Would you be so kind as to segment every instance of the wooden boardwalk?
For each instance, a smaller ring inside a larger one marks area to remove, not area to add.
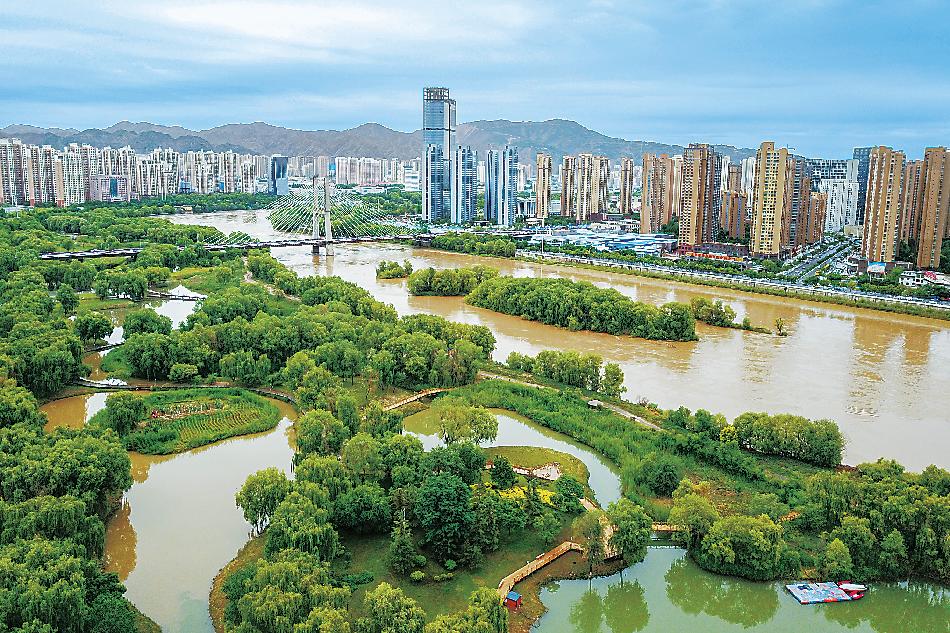
[[[393,403],[389,404],[384,407],[385,412],[394,409],[395,409],[409,403],[430,395],[431,395],[449,390],[445,388],[430,388],[432,389],[427,389],[403,398]]]
[[[498,588],[498,593],[500,597],[504,598],[512,589],[516,583],[522,580],[549,563],[555,560],[562,555],[573,550],[584,551],[584,548],[579,544],[572,541],[565,541],[553,549],[546,553],[539,556],[500,581]]]

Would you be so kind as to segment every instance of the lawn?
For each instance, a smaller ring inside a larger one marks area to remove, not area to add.
[[[577,480],[584,486],[586,494],[591,494],[589,487],[589,471],[586,465],[579,459],[571,455],[551,449],[538,447],[493,447],[485,449],[486,460],[491,461],[503,456],[514,466],[531,469],[555,462],[559,464],[562,474],[569,475]],[[525,476],[519,475],[516,485],[521,486],[528,485]],[[544,487],[553,489],[553,484],[544,480],[538,480]]]

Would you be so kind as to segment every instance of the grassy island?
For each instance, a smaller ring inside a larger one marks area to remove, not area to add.
[[[155,392],[142,396],[129,393],[112,394],[107,400],[106,408],[94,415],[89,424],[123,429],[122,439],[127,449],[145,454],[170,454],[209,444],[222,439],[270,430],[276,426],[280,418],[278,407],[261,396],[236,388],[221,389],[193,389]],[[137,416],[133,426],[127,419]]]

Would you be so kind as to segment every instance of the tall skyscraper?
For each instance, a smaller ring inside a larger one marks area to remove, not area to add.
[[[862,250],[862,257],[872,262],[890,262],[894,260],[898,238],[898,221],[900,213],[901,187],[904,170],[905,154],[883,146],[872,148],[869,155],[868,179]]]
[[[455,181],[451,189],[453,198],[451,221],[455,224],[460,224],[472,220],[477,213],[476,205],[477,195],[477,154],[469,147],[460,147],[455,150],[454,175]]]
[[[0,139],[0,197],[3,203],[9,205],[25,205],[29,204],[27,192],[27,167],[29,159],[27,148],[19,139]]]
[[[835,233],[842,231],[844,226],[852,226],[856,224],[859,187],[857,180],[852,181],[835,179],[823,179],[818,184],[818,191],[827,195],[825,232]]]
[[[451,190],[454,180],[452,173],[452,160],[456,145],[456,101],[450,98],[449,89],[429,87],[424,89],[423,116],[423,139],[425,150],[423,212],[423,219],[432,222],[449,219],[453,197]]]
[[[651,153],[644,153],[643,158],[643,173],[640,233],[645,234],[652,234],[661,232],[661,227],[671,221],[674,215],[674,172],[677,164],[666,154],[658,156]]]
[[[709,144],[694,144],[684,150],[682,173],[682,199],[679,221],[679,246],[688,246],[715,241],[719,226],[719,209],[721,203],[716,201],[720,194],[720,176],[717,172],[717,155]]]
[[[542,219],[548,218],[550,214],[553,168],[551,156],[540,153],[537,156],[537,175],[535,188],[536,196],[536,217]]]
[[[271,195],[287,195],[289,192],[289,183],[287,174],[288,162],[288,157],[279,155],[274,155],[270,157],[268,173],[269,189]],[[199,176],[198,181],[201,183],[204,179]]]
[[[563,217],[572,217],[576,216],[577,210],[577,158],[573,156],[568,156],[564,155],[562,159],[561,174],[561,184],[560,215]]]
[[[902,180],[901,206],[898,224],[898,241],[910,243],[918,242],[921,225],[921,217],[924,205],[926,172],[925,161],[907,161],[905,165]]]
[[[754,257],[781,258],[787,254],[789,245],[793,190],[795,177],[795,161],[790,157],[786,148],[776,149],[773,142],[763,142],[756,156],[754,205],[750,250]]]
[[[747,222],[749,196],[742,191],[741,165],[730,162],[726,167],[723,180],[724,188],[721,194],[720,228],[730,237],[736,239],[745,237]]]
[[[853,148],[853,158],[859,161],[857,174],[859,190],[857,202],[858,206],[856,220],[858,225],[863,225],[865,221],[866,204],[868,187],[869,170],[870,160],[870,154],[873,148],[869,147]]]
[[[507,147],[503,150],[489,150],[486,163],[485,212],[486,220],[497,225],[510,226],[517,214],[517,208],[518,156],[516,150]]]
[[[577,159],[577,203],[575,217],[579,223],[588,222],[592,215],[607,213],[609,198],[609,160],[603,156],[595,156],[591,154],[580,154]]]
[[[634,191],[636,188],[636,169],[635,162],[633,158],[622,157],[620,169],[620,199],[619,210],[621,214],[628,215],[633,213],[633,205]]]
[[[812,168],[806,159],[802,156],[792,155],[795,165],[795,172],[792,196],[792,212],[790,230],[790,246],[795,249],[803,248],[807,243],[808,229],[808,215],[810,211],[810,201]]]
[[[920,223],[918,253],[916,263],[919,268],[937,268],[940,264],[942,239],[950,237],[950,152],[946,147],[926,148],[924,160],[925,182],[922,211]]]

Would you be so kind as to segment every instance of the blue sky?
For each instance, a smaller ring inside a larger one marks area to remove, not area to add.
[[[259,121],[301,129],[345,129],[371,120],[405,132],[420,127],[422,86],[448,86],[458,101],[459,122],[483,119],[538,120],[564,117],[611,136],[676,143],[710,142],[752,147],[767,139],[814,157],[849,157],[853,146],[887,144],[918,158],[926,146],[950,144],[950,6],[947,1],[723,0],[610,1],[455,0],[345,0],[299,1],[163,0],[159,2],[50,0],[45,2],[6,2],[0,10],[0,35],[7,46],[0,62],[0,128],[13,123],[69,128],[105,127],[123,119],[202,129],[227,123]]]

